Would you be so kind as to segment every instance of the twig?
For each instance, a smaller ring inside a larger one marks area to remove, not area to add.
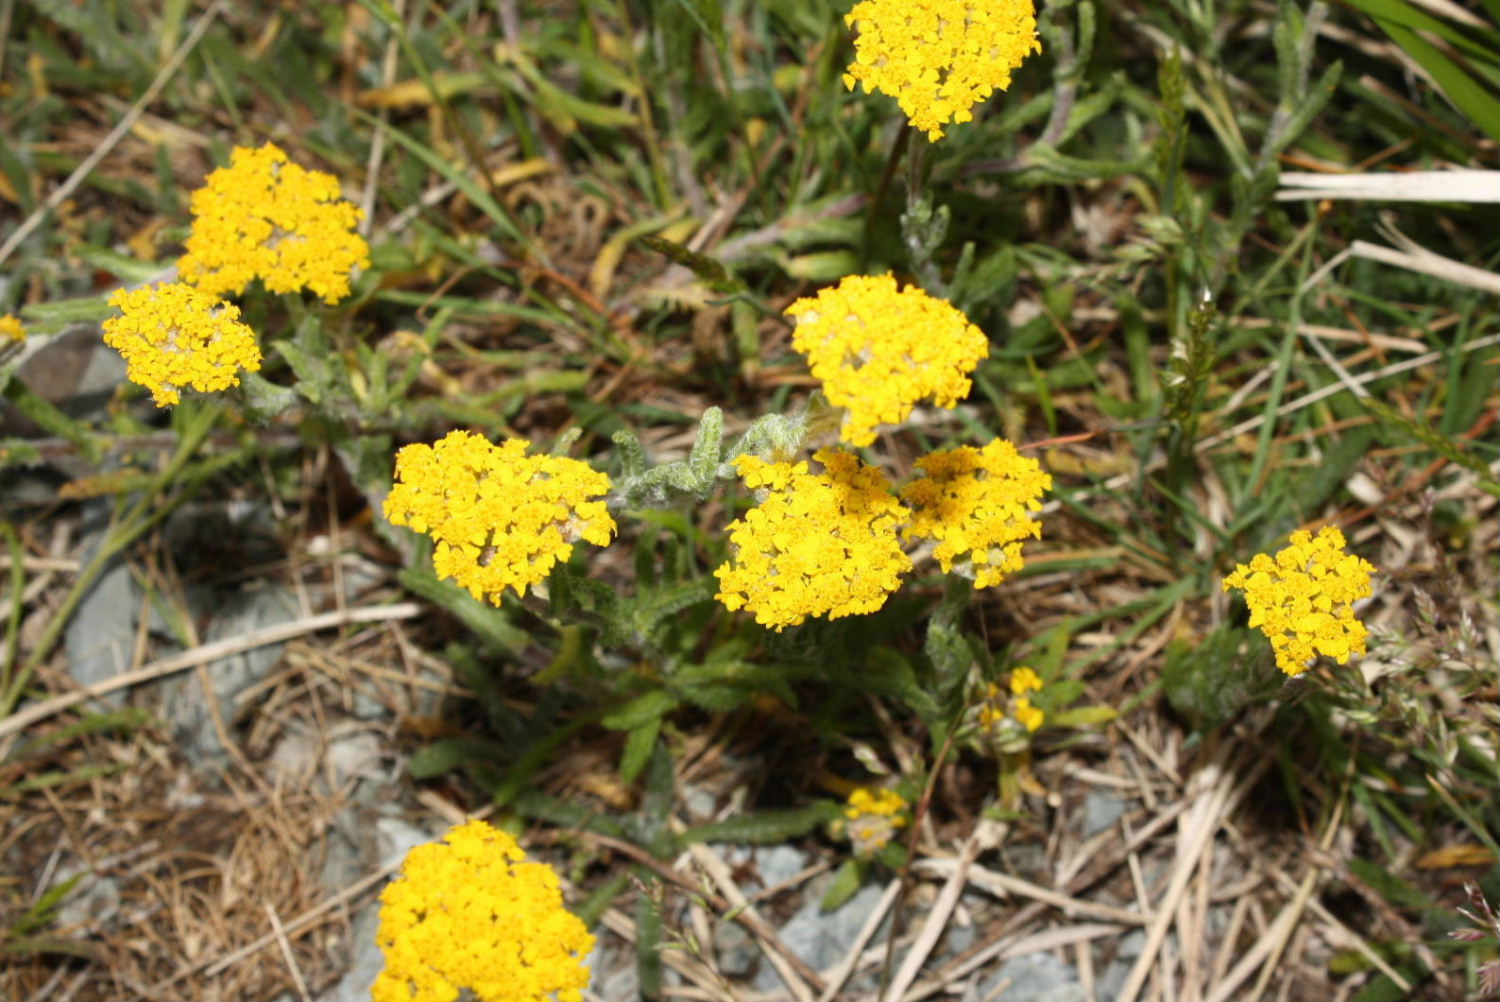
[[[311,996],[296,960],[289,941],[272,904],[265,901],[264,907],[272,927],[272,932],[282,953],[300,998],[305,1002],[310,1002]]]
[[[1453,170],[1329,174],[1310,172],[1283,172],[1279,178],[1281,188],[1274,194],[1277,201],[1308,199],[1347,199],[1393,201],[1430,201],[1480,203],[1500,203],[1500,170]]]
[[[1109,922],[1139,927],[1153,920],[1152,915],[1088,901],[1037,885],[1019,878],[984,868],[970,866],[967,883],[999,898],[1014,894],[1057,908],[1067,915],[1089,915]],[[925,859],[914,864],[913,870],[919,873],[950,877],[960,861],[948,859]]]
[[[882,1002],[899,1002],[920,972],[922,966],[940,939],[967,883],[969,868],[981,850],[981,840],[975,836],[970,836],[957,859],[951,861],[951,872],[917,937],[882,996]]]
[[[347,625],[414,618],[422,613],[424,607],[416,603],[399,603],[394,605],[330,612],[256,630],[243,635],[212,642],[150,663],[138,669],[118,674],[100,683],[48,699],[19,711],[0,722],[0,742],[33,724],[88,700],[238,653],[287,640],[303,634]]]
[[[859,963],[865,948],[890,910],[901,891],[902,881],[897,879],[890,882],[847,952],[844,960],[824,975],[826,983],[823,993],[819,997],[819,1002],[829,1002],[840,991]]]
[[[797,971],[799,959],[780,940],[772,926],[760,917],[738,886],[728,865],[708,847],[700,843],[693,843],[688,846],[688,851],[714,882],[725,899],[735,911],[742,924],[754,934],[762,951],[783,981],[793,998],[812,999],[818,994],[818,986],[810,985],[809,980],[820,980],[814,971]],[[682,830],[681,823],[673,819],[673,830]]]
[[[386,130],[390,112],[388,107],[383,105],[376,110],[378,122],[371,141],[371,147],[366,170],[366,185],[360,201],[362,216],[358,225],[358,232],[367,238],[371,231],[378,186],[378,178],[384,158],[387,135]],[[394,82],[396,73],[399,47],[396,32],[392,31],[383,56],[381,75],[382,87],[389,88]],[[404,18],[406,0],[394,0],[394,11],[396,19]]]
[[[1423,248],[1411,251],[1402,251],[1361,240],[1356,241],[1333,257],[1309,277],[1303,288],[1311,288],[1335,268],[1351,256],[1399,267],[1491,293],[1500,292],[1500,275],[1490,271],[1461,263]]]

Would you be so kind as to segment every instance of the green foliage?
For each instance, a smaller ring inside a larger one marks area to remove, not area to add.
[[[1257,631],[1226,625],[1193,642],[1169,642],[1162,674],[1163,692],[1172,707],[1199,731],[1226,723],[1247,706],[1262,703],[1273,696],[1285,679],[1276,667],[1268,645]]]
[[[848,858],[838,868],[820,903],[821,911],[828,912],[837,910],[850,900],[863,886],[866,878],[867,866],[864,862],[856,858]]]
[[[1482,130],[1493,140],[1500,141],[1500,47],[1500,33],[1492,24],[1477,29],[1472,25],[1455,23],[1406,0],[1347,0],[1351,5],[1370,16],[1383,31],[1435,81],[1444,94],[1464,115],[1472,127]],[[1439,38],[1445,47],[1434,45],[1428,37]]]
[[[11,957],[23,957],[34,954],[57,953],[88,959],[93,958],[95,951],[86,945],[65,938],[47,936],[42,932],[56,920],[58,910],[65,899],[88,873],[84,871],[54,883],[21,912],[0,935],[0,955]]]
[[[741,814],[725,820],[691,827],[680,836],[684,842],[720,842],[766,844],[777,844],[806,835],[840,817],[841,805],[833,801],[819,801],[805,807],[785,810],[769,810]]]

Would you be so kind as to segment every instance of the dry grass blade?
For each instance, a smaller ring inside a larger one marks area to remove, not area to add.
[[[982,849],[980,838],[971,837],[963,846],[957,858],[953,860],[949,875],[915,940],[882,996],[882,1002],[899,1002],[916,979],[928,957],[942,935],[966,885],[969,868]]]
[[[1325,199],[1344,199],[1374,201],[1421,201],[1483,204],[1500,203],[1500,171],[1469,169],[1435,171],[1381,172],[1338,174],[1303,172],[1283,172],[1280,176],[1281,187],[1275,194],[1276,200]]]

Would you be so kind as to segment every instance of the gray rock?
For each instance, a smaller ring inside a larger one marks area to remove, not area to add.
[[[1090,792],[1085,797],[1084,804],[1083,837],[1087,839],[1115,825],[1125,812],[1127,805],[1127,801],[1105,794]]]
[[[1115,959],[1108,965],[1096,984],[1096,995],[1103,1000],[1116,998],[1129,973],[1145,944],[1146,936],[1144,930],[1134,929],[1122,936],[1117,942]]]
[[[699,789],[692,789],[687,791],[684,800],[686,812],[694,821],[703,822],[712,818],[715,808],[715,797],[709,792]]]
[[[775,887],[790,880],[805,869],[809,863],[806,854],[790,846],[778,846],[757,848],[753,855],[764,888]]]
[[[86,686],[101,683],[130,668],[143,593],[134,581],[128,567],[118,562],[102,575],[84,597],[64,632],[64,644],[69,658],[69,670],[75,681]],[[117,690],[102,697],[101,701],[113,708],[123,705],[126,690]]]
[[[55,888],[82,874],[72,889],[63,899],[56,912],[56,925],[62,929],[75,929],[88,934],[98,934],[106,923],[111,923],[118,917],[121,900],[120,882],[111,876],[92,872],[84,863],[61,866],[53,879],[51,887]]]
[[[1146,932],[1141,929],[1133,929],[1121,936],[1118,942],[1116,955],[1118,959],[1126,959],[1133,960],[1139,956],[1146,943]]]
[[[613,945],[606,945],[602,934],[587,962],[591,974],[592,996],[605,1002],[626,1002],[640,997],[639,980],[633,951]]]
[[[978,989],[971,996],[966,994],[964,1002],[1086,1002],[1086,994],[1074,968],[1045,951],[1010,958],[992,975],[978,983]]]
[[[187,672],[164,681],[160,687],[160,713],[173,727],[183,753],[191,760],[212,760],[225,753],[197,672]],[[253,631],[297,619],[299,610],[292,592],[278,585],[268,585],[241,591],[219,609],[204,634],[204,642],[240,637]],[[236,711],[234,700],[238,695],[264,679],[281,658],[283,643],[258,647],[208,663],[206,669],[218,707],[228,727]]]
[[[752,937],[739,922],[729,921],[720,924],[714,933],[714,946],[720,969],[727,977],[742,978],[748,976],[759,958],[760,952]]]
[[[331,989],[319,998],[319,1002],[368,1002],[371,996],[371,987],[384,966],[384,957],[375,940],[379,925],[378,905],[361,910],[352,924],[352,962],[344,977]]]
[[[815,970],[823,970],[843,960],[883,894],[883,888],[873,883],[863,887],[841,907],[831,912],[824,912],[820,906],[822,891],[814,887],[809,888],[808,903],[778,930],[779,936],[789,949]],[[786,987],[769,964],[760,967],[754,980],[756,990],[769,993],[786,992]]]
[[[338,837],[329,837],[329,853],[320,878],[329,889],[344,888],[368,873],[371,858],[381,865],[403,859],[413,847],[433,840],[436,836],[399,818],[381,817],[369,824],[370,809],[352,805],[341,812],[334,825]],[[348,971],[336,986],[320,998],[320,1002],[368,1002],[372,985],[384,966],[384,956],[376,941],[379,924],[379,898],[370,901],[357,915],[353,924],[352,960]]]

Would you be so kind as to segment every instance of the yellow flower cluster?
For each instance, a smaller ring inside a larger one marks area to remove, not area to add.
[[[396,482],[383,507],[389,521],[429,534],[437,543],[433,561],[438,577],[454,579],[475,597],[500,605],[502,591],[509,586],[522,596],[528,586],[542,582],[557,562],[568,560],[577,538],[604,547],[617,528],[603,501],[594,500],[610,491],[610,478],[582,462],[564,457],[526,455],[527,441],[514,438],[497,447],[481,436],[456,430],[433,445],[417,443],[401,448],[396,457]]]
[[[258,371],[262,357],[253,332],[240,321],[238,308],[194,287],[178,282],[115,292],[108,302],[123,314],[103,322],[103,341],[120,352],[127,364],[127,378],[149,389],[158,407],[180,402],[180,388],[189,387],[206,392],[222,390],[239,383],[238,370]]]
[[[1301,674],[1320,653],[1344,664],[1352,654],[1364,655],[1366,647],[1366,628],[1354,615],[1352,602],[1372,595],[1370,576],[1376,569],[1360,557],[1345,552],[1346,539],[1337,528],[1325,527],[1315,537],[1305,530],[1292,533],[1289,546],[1272,556],[1257,553],[1248,565],[1241,565],[1223,582],[1223,589],[1242,588],[1251,613],[1249,625],[1260,628],[1271,642],[1279,668],[1288,675]]]
[[[913,508],[912,522],[904,533],[907,538],[938,540],[935,556],[946,573],[958,562],[961,574],[972,575],[976,588],[993,586],[1023,566],[1022,540],[1041,537],[1041,524],[1031,514],[1041,508],[1040,497],[1053,483],[1036,460],[1021,456],[1012,443],[998,438],[980,449],[964,446],[923,456],[916,464],[928,475],[908,484],[901,492],[903,500]]]
[[[722,589],[716,597],[731,611],[744,607],[755,614],[756,621],[779,631],[812,615],[833,618],[879,610],[912,564],[901,548],[897,531],[903,514],[884,474],[845,451],[824,449],[813,455],[827,470],[822,474],[809,473],[807,463],[771,463],[747,454],[735,458],[735,467],[748,487],[767,491],[760,504],[729,525],[727,531],[734,550],[731,560],[714,571]]]
[[[398,876],[382,892],[378,942],[387,962],[372,988],[372,1002],[454,1002],[465,988],[482,1002],[543,1002],[548,999],[580,1001],[590,976],[583,962],[595,942],[579,919],[565,910],[556,873],[543,864],[525,862],[524,852],[510,835],[476,819],[449,831],[445,842],[420,845],[410,851]]]
[[[847,25],[858,27],[855,59],[842,79],[849,90],[862,82],[867,94],[878,90],[896,99],[915,129],[925,131],[932,142],[942,137],[944,124],[972,121],[971,107],[1010,85],[1012,72],[1029,54],[1040,51],[1033,0],[861,0],[844,19]]]
[[[1043,687],[1040,677],[1032,668],[1021,666],[1012,672],[1009,686],[1011,697],[1007,700],[1003,695],[999,686],[995,684],[988,685],[979,714],[979,725],[989,732],[1002,726],[1007,719],[1012,719],[1029,732],[1038,731],[1045,719],[1045,712],[1032,704],[1028,693],[1040,691]]]
[[[857,855],[868,857],[886,846],[896,831],[908,824],[905,813],[907,801],[892,789],[860,787],[854,790],[848,798],[844,813],[846,820],[845,829]]]
[[[238,147],[231,154],[231,166],[213,171],[191,198],[192,228],[178,266],[181,278],[212,294],[240,293],[255,277],[263,280],[267,289],[278,293],[307,288],[331,304],[349,295],[351,271],[369,265],[368,245],[353,229],[362,217],[361,209],[341,199],[338,179],[327,173],[307,170],[289,161],[283,150],[270,143],[257,149]]]
[[[988,353],[988,338],[952,305],[910,285],[898,292],[893,275],[849,277],[809,298],[797,299],[785,312],[797,320],[792,346],[807,357],[812,375],[821,381],[830,404],[848,409],[842,432],[843,440],[857,447],[871,444],[878,424],[904,421],[918,401],[931,397],[938,406],[952,408],[972,387],[968,375]]]
[[[0,315],[0,340],[7,340],[17,342],[23,342],[26,338],[25,328],[19,318],[11,314]]]

